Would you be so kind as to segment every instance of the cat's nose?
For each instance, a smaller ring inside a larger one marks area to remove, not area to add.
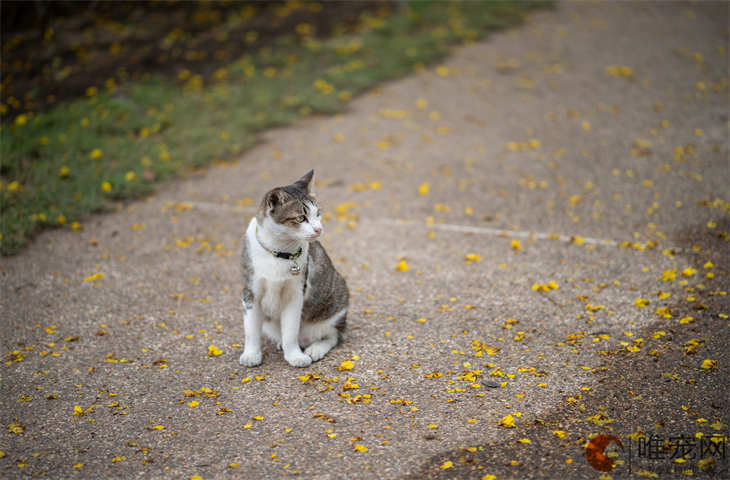
[[[315,234],[320,235],[322,231],[322,228],[318,227],[316,227],[313,229]]]

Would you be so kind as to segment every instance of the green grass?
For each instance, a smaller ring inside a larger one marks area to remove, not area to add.
[[[4,255],[16,253],[42,228],[79,228],[85,216],[108,209],[114,201],[138,197],[152,191],[155,185],[215,161],[234,158],[256,143],[258,133],[271,127],[289,124],[304,116],[340,112],[351,98],[384,81],[405,75],[446,56],[451,45],[473,41],[494,30],[519,24],[530,10],[548,3],[522,2],[448,2],[412,2],[405,10],[385,18],[365,17],[360,33],[323,40],[282,37],[270,46],[230,64],[207,84],[193,74],[171,79],[157,78],[96,92],[43,113],[22,115],[12,120],[3,119],[0,135],[2,161],[0,251]]]

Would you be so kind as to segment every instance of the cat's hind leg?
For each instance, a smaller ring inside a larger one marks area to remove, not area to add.
[[[313,362],[319,361],[321,359],[333,348],[337,345],[339,341],[337,331],[327,336],[322,339],[315,342],[305,348],[304,353],[310,357]]]
[[[347,312],[347,307],[326,320],[319,322],[308,322],[302,325],[302,330],[300,336],[300,341],[303,340],[303,343],[308,345],[304,350],[305,354],[312,358],[312,361],[317,361],[321,359],[333,348],[338,345],[341,337],[341,331],[343,330]]]

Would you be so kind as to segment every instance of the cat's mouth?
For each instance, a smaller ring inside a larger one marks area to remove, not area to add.
[[[313,241],[317,239],[322,235],[320,234],[314,234],[307,237],[305,237],[305,240],[309,242]]]

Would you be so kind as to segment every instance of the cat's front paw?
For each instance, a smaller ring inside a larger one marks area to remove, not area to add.
[[[286,361],[292,366],[301,368],[309,366],[312,362],[312,358],[305,354],[301,352],[297,352],[285,356]]]
[[[259,350],[258,352],[244,352],[239,358],[239,364],[243,366],[250,367],[254,367],[260,365],[262,362],[262,354]]]

